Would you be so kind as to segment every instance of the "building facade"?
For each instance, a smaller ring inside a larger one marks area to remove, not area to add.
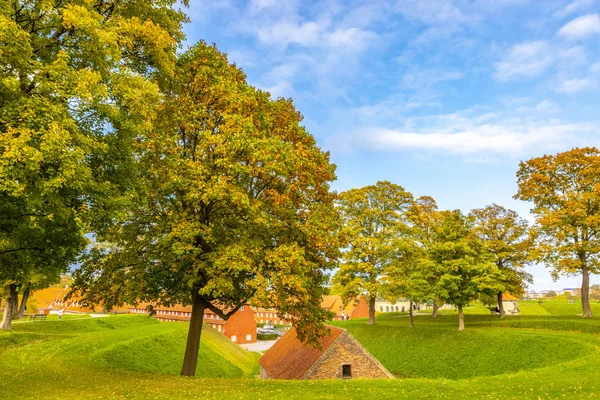
[[[226,336],[233,342],[240,344],[254,343],[257,339],[256,334],[257,327],[256,323],[254,310],[248,305],[244,305],[227,320],[224,320],[211,310],[205,308],[203,322]],[[155,318],[161,321],[168,322],[189,322],[191,318],[192,306],[174,305],[176,306],[166,307],[155,306]],[[148,304],[142,303],[138,305],[129,307],[129,312],[135,314],[148,314],[147,308]]]

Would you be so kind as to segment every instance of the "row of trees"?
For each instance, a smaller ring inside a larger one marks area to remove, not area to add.
[[[414,198],[400,186],[387,182],[379,182],[375,185],[347,191],[340,195],[339,209],[345,224],[343,232],[350,244],[342,255],[343,261],[333,280],[335,289],[348,301],[360,294],[365,294],[368,300],[370,313],[369,324],[375,324],[375,300],[379,296],[395,299],[402,296],[413,302],[433,302],[435,317],[439,303],[456,305],[459,316],[459,330],[464,330],[463,307],[480,295],[497,295],[501,316],[505,316],[501,298],[503,292],[521,293],[525,283],[532,278],[523,269],[529,261],[531,242],[527,222],[512,211],[495,204],[482,209],[473,210],[468,216],[458,210],[448,211],[439,210],[434,199],[427,197]],[[410,324],[413,324],[412,307],[408,307],[411,313]]]
[[[500,312],[503,317],[502,294],[505,290],[519,295],[531,278],[524,267],[536,261],[552,268],[552,276],[582,274],[581,296],[583,317],[591,317],[589,276],[599,271],[600,237],[600,151],[595,148],[577,148],[557,155],[547,155],[522,162],[517,173],[518,191],[514,198],[531,202],[535,223],[531,226],[515,212],[495,204],[464,214],[458,210],[440,211],[431,196],[416,199],[401,186],[386,182],[341,193],[338,203],[344,224],[343,233],[349,244],[342,253],[341,265],[333,280],[335,289],[349,301],[360,294],[365,294],[369,303],[371,324],[375,323],[375,300],[379,295],[391,299],[406,297],[412,302],[433,302],[435,317],[439,303],[454,304],[458,310],[460,331],[464,328],[463,307],[477,297],[495,295]],[[412,306],[410,322],[412,327]]]

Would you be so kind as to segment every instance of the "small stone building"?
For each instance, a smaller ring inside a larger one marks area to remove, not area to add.
[[[389,378],[393,378],[392,374],[359,343],[347,330],[335,327],[328,326],[330,333],[319,340],[320,349],[301,342],[297,337],[295,329],[291,329],[274,344],[272,348],[263,355],[260,360],[260,376],[264,379],[304,379],[308,380],[323,379]]]

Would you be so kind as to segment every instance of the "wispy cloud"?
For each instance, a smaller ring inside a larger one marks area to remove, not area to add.
[[[345,143],[345,150],[360,151],[367,149],[374,151],[393,152],[421,150],[444,154],[451,154],[461,156],[477,156],[480,161],[488,157],[504,157],[517,158],[528,154],[559,150],[579,141],[589,140],[589,134],[594,131],[594,127],[588,124],[566,123],[551,120],[538,122],[527,122],[517,119],[500,119],[493,115],[486,116],[480,120],[477,118],[466,120],[455,115],[439,116],[440,121],[444,121],[445,126],[438,128],[431,127],[418,130],[394,129],[377,127],[360,130],[351,135],[352,140]]]
[[[533,41],[520,43],[512,47],[509,53],[502,61],[495,64],[495,70],[494,77],[499,80],[504,81],[519,77],[534,77],[539,75],[546,70],[546,68],[552,64],[554,58],[549,44],[545,41]]]
[[[566,93],[570,94],[577,93],[585,91],[593,90],[597,88],[597,82],[590,78],[583,78],[579,79],[567,79],[561,82],[558,86],[556,90],[561,93]]]
[[[587,14],[571,21],[562,27],[558,32],[559,36],[569,39],[583,39],[593,35],[600,34],[600,14]]]
[[[565,17],[581,11],[586,10],[590,8],[597,3],[597,0],[575,0],[567,5],[567,6],[556,12],[556,17]]]

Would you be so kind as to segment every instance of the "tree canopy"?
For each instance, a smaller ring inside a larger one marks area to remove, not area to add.
[[[123,137],[134,135],[143,128],[151,108],[149,104],[158,99],[158,87],[150,81],[157,70],[172,71],[177,43],[182,39],[181,26],[186,16],[173,8],[175,1],[50,1],[2,0],[0,4],[0,279],[8,299],[37,272],[58,277],[85,247],[86,213],[95,202],[95,195],[109,190],[104,184],[104,175],[116,171],[116,155]],[[10,329],[11,312],[5,312],[1,328]]]
[[[204,310],[208,308],[225,319],[251,300],[256,304],[276,305],[279,313],[293,315],[298,336],[312,344],[326,331],[322,323],[328,314],[320,306],[327,270],[333,267],[338,255],[337,231],[339,224],[329,184],[335,177],[329,155],[318,148],[313,137],[301,125],[302,117],[288,99],[272,100],[269,94],[247,84],[244,74],[214,47],[201,42],[179,57],[174,75],[161,77],[161,87],[166,96],[158,112],[154,128],[136,139],[132,147],[137,163],[133,166],[137,182],[121,181],[122,190],[130,195],[115,219],[98,229],[97,243],[75,277],[75,285],[90,303],[102,301],[108,308],[125,303],[149,302],[162,305],[192,304],[191,324],[182,375],[194,375]]]
[[[434,236],[434,241],[428,252],[427,258],[422,260],[418,273],[423,283],[432,282],[433,286],[431,291],[443,302],[457,306],[459,317],[459,330],[464,330],[463,308],[476,298],[481,292],[490,294],[499,292],[499,271],[493,261],[493,257],[487,250],[483,242],[474,234],[472,218],[465,216],[458,210],[442,212],[442,220]]]
[[[413,202],[413,196],[400,186],[386,181],[380,181],[375,184],[358,189],[354,189],[341,193],[338,202],[338,208],[344,223],[344,236],[348,242],[348,246],[342,253],[341,264],[333,282],[341,289],[343,295],[347,300],[356,298],[359,294],[365,294],[369,304],[370,324],[375,324],[375,299],[382,293],[384,284],[383,277],[388,273],[388,269],[395,261],[397,240],[402,231],[406,231],[405,214]]]
[[[515,211],[507,209],[497,204],[493,204],[484,208],[472,210],[471,214],[474,218],[474,231],[485,244],[487,249],[494,256],[494,261],[500,272],[500,290],[497,294],[497,303],[501,317],[505,317],[502,299],[503,292],[507,291],[518,296],[524,292],[525,284],[532,281],[532,276],[523,269],[530,262],[529,255],[532,244],[532,239],[528,232],[529,227],[527,221],[519,216]]]
[[[534,158],[521,163],[517,175],[519,189],[515,197],[533,203],[532,211],[536,218],[535,232],[537,239],[535,258],[553,268],[553,273],[556,278],[560,274],[571,275],[582,274],[581,296],[584,317],[591,317],[592,313],[589,302],[589,273],[600,273],[600,151],[596,148],[576,148],[566,152]]]

